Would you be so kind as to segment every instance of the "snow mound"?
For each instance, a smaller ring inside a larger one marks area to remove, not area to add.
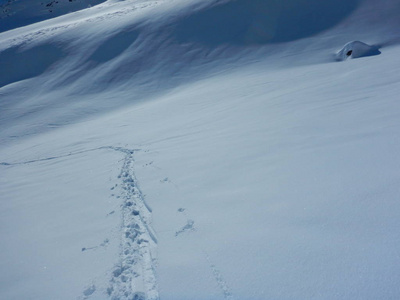
[[[176,27],[177,40],[184,42],[196,42],[211,46],[223,44],[231,44],[242,45],[287,42],[315,35],[336,25],[358,7],[359,0],[337,1],[327,0],[323,1],[317,0],[289,0],[285,1],[267,0],[237,0],[235,1],[214,1],[207,5],[203,4],[188,11],[186,16],[177,22]]]
[[[353,41],[348,43],[336,54],[336,58],[338,61],[342,61],[347,59],[348,58],[357,58],[371,56],[378,55],[382,52],[380,52],[378,47],[373,45],[372,46],[362,42],[358,41]]]

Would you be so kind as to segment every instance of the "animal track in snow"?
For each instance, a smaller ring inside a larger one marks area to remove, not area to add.
[[[213,276],[215,280],[216,284],[221,291],[224,297],[224,299],[233,300],[234,300],[234,298],[230,288],[225,280],[222,275],[220,271],[214,263],[212,263],[209,255],[199,244],[195,246],[203,252],[211,270]],[[180,230],[175,232],[175,237],[177,237],[185,232],[190,231],[195,231],[194,225],[194,221],[190,219],[188,219],[186,225],[183,226]],[[188,218],[188,214],[186,213],[186,209],[182,207],[181,207],[177,209],[178,213],[183,215],[187,218]]]
[[[225,299],[228,299],[233,300],[234,298],[229,287],[221,274],[221,273],[217,267],[212,263],[211,262],[209,257],[207,253],[206,255],[207,261],[208,261],[216,282],[218,286],[221,290],[223,294]]]

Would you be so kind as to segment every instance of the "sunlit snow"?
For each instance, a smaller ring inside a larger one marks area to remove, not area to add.
[[[216,300],[297,299],[397,299],[400,294],[400,203],[400,134],[400,37],[400,6],[397,0],[252,0],[169,0],[47,1],[2,0],[0,4],[0,215],[0,299]]]

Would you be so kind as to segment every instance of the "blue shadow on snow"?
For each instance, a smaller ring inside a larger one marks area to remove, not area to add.
[[[245,45],[287,42],[312,36],[330,28],[337,24],[354,11],[357,7],[359,0],[232,0],[228,1],[216,1],[211,5],[195,10],[175,22],[176,38],[180,43],[188,43],[195,42],[210,46],[216,46],[224,44]]]

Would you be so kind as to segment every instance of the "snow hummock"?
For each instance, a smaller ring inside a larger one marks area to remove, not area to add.
[[[371,56],[382,54],[377,46],[372,46],[359,41],[353,41],[348,43],[336,54],[336,56],[337,60],[341,60],[342,61],[347,59],[348,58],[357,58]]]

